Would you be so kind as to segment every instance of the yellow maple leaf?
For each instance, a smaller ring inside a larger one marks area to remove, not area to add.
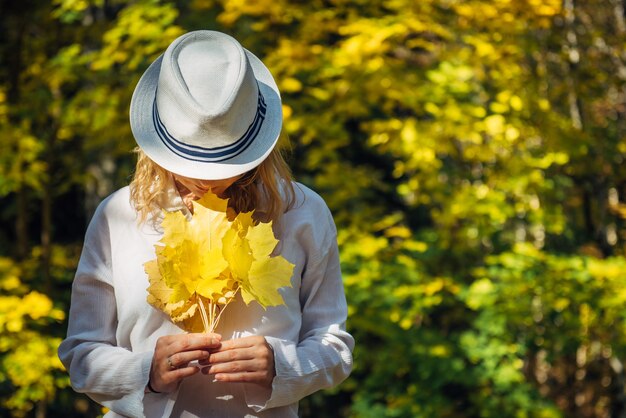
[[[248,230],[254,223],[252,216],[252,212],[246,212],[236,216],[232,223],[231,227],[224,236],[223,245],[223,254],[229,265],[229,271],[233,277],[238,278],[246,279],[253,259],[251,256],[252,252],[248,242],[245,238]]]
[[[161,223],[164,233],[160,241],[155,247],[156,259],[145,263],[144,267],[149,279],[148,302],[172,317],[173,322],[183,322],[200,315],[199,303],[204,303],[202,298],[215,301],[232,289],[226,288],[233,283],[228,281],[228,275],[222,275],[229,265],[222,255],[222,243],[224,234],[231,228],[226,215],[227,202],[212,196],[206,196],[202,201],[194,202],[194,214],[190,221],[180,212],[165,213]]]
[[[261,223],[253,228],[249,228],[247,231],[246,237],[249,242],[253,243],[253,254],[255,259],[259,260],[270,256],[278,243],[278,241],[274,236],[272,226],[272,222],[267,223]]]
[[[256,300],[262,307],[275,306],[284,304],[283,296],[277,290],[282,287],[291,287],[291,276],[295,265],[281,257],[268,258],[270,257],[259,260],[255,260],[252,264],[249,272],[247,281],[241,283],[242,295],[244,300],[248,305],[252,300]]]
[[[291,286],[291,281],[294,265],[281,256],[275,257],[270,257],[278,242],[274,235],[271,222],[265,223],[253,224],[251,212],[250,214],[240,214],[235,220],[234,225],[238,224],[237,237],[240,243],[236,244],[237,248],[232,254],[225,255],[234,278],[239,282],[243,299],[246,304],[257,301],[263,308],[285,304],[278,288]],[[236,222],[240,216],[242,217],[239,224]],[[224,250],[228,253],[231,250]]]
[[[165,213],[161,224],[164,231],[163,236],[155,248],[156,259],[145,263],[144,267],[149,279],[148,302],[170,316],[175,323],[190,332],[213,331],[225,306],[229,304],[240,290],[244,301],[248,304],[255,300],[263,307],[280,305],[284,303],[278,288],[289,285],[294,266],[281,256],[271,257],[278,241],[274,236],[271,223],[255,223],[252,212],[241,213],[235,216],[228,207],[228,202],[209,192],[201,199],[193,203],[194,213],[189,221],[181,212]]]
[[[169,246],[174,247],[184,240],[186,228],[181,228],[181,226],[186,219],[182,212],[178,211],[176,212],[164,212],[164,216],[161,222],[161,224],[164,234],[161,241],[163,242],[167,242]]]
[[[194,210],[196,205],[200,205],[213,211],[222,213],[226,213],[228,209],[228,199],[223,199],[212,193],[208,192],[200,199],[194,202]]]

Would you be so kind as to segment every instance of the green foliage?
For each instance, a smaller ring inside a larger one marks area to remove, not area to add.
[[[229,32],[268,63],[283,93],[284,130],[292,142],[295,177],[322,193],[336,217],[349,309],[349,328],[356,338],[354,373],[339,389],[314,395],[301,403],[304,416],[405,417],[606,417],[624,411],[626,335],[624,232],[626,180],[623,161],[626,150],[624,45],[626,29],[619,1],[497,0],[350,1],[228,0],[150,1],[55,0],[38,4],[14,3],[0,18],[7,35],[0,43],[0,114],[0,136],[5,151],[0,157],[0,220],[7,231],[0,234],[3,282],[3,294],[0,393],[10,413],[26,415],[31,408],[87,414],[69,395],[53,351],[64,331],[58,322],[66,304],[75,257],[70,247],[51,243],[79,243],[85,227],[80,222],[98,200],[125,182],[133,164],[127,153],[133,145],[126,115],[133,87],[146,66],[181,32],[199,27]],[[33,356],[44,359],[35,371],[25,368]],[[40,310],[24,309],[26,301]]]

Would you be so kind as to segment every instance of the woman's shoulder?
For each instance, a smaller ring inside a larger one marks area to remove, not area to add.
[[[326,208],[327,206],[323,198],[315,191],[309,187],[301,183],[294,181],[291,182],[294,192],[294,203],[297,206],[312,208],[317,207],[322,207]]]
[[[292,182],[294,193],[294,199],[288,210],[279,219],[275,226],[278,238],[290,243],[282,245],[292,246],[291,252],[296,248],[301,248],[306,254],[307,259],[312,261],[321,259],[328,252],[336,238],[337,232],[332,215],[323,198],[316,192],[310,188],[300,183]]]
[[[300,183],[292,182],[294,193],[294,198],[289,208],[280,219],[280,223],[284,233],[297,236],[301,235],[320,242],[325,241],[336,234],[336,230],[332,215],[327,205],[322,197],[316,192],[310,188]]]
[[[294,191],[293,200],[286,214],[297,215],[302,215],[306,214],[310,216],[319,217],[326,217],[330,216],[330,211],[324,199],[315,191],[303,184],[293,181],[292,186]]]
[[[136,214],[130,202],[130,193],[127,186],[114,192],[100,202],[89,222],[86,233],[86,241],[85,245],[94,240],[93,246],[100,246],[100,241],[102,236],[108,236],[116,231],[125,230],[129,228],[132,223],[136,223]]]
[[[109,224],[112,221],[135,221],[137,214],[132,205],[130,199],[130,190],[128,185],[112,193],[99,204],[94,215],[94,219],[105,218]]]

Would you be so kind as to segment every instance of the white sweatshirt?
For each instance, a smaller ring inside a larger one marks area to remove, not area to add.
[[[324,201],[314,191],[294,182],[297,198],[293,207],[274,224],[274,232],[279,241],[278,253],[295,265],[290,288],[280,288],[286,305],[264,309],[254,301],[248,306],[239,298],[230,304],[221,319],[216,332],[221,334],[224,340],[251,335],[263,335],[274,350],[276,375],[271,391],[254,384],[213,382],[213,377],[199,373],[183,381],[178,390],[169,394],[144,394],[156,341],[159,337],[183,332],[165,314],[146,303],[148,280],[143,268],[144,263],[155,258],[154,245],[162,235],[149,224],[138,225],[127,187],[115,192],[100,204],[87,230],[83,250],[73,284],[68,334],[59,348],[59,356],[69,372],[73,388],[112,410],[105,417],[127,416],[132,417],[297,417],[298,400],[316,391],[336,385],[345,379],[351,371],[354,340],[345,330],[347,310],[339,262],[334,221]],[[170,189],[168,210],[187,210],[179,195]]]

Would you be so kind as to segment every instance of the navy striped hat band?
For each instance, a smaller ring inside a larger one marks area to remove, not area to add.
[[[188,160],[200,162],[221,162],[233,158],[243,152],[254,140],[257,136],[265,119],[266,113],[266,104],[263,96],[259,88],[258,93],[258,103],[256,113],[254,119],[242,137],[230,145],[210,148],[187,144],[180,141],[170,134],[160,119],[155,95],[153,106],[153,121],[157,134],[163,143],[170,151],[179,156]]]

